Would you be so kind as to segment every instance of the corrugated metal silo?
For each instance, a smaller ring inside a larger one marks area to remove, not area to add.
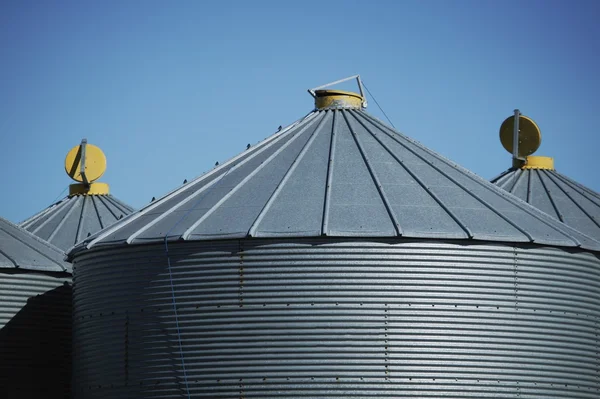
[[[186,397],[224,398],[369,397],[377,398],[440,397],[563,397],[596,398],[600,391],[598,341],[600,306],[600,243],[555,220],[370,116],[362,108],[364,97],[353,93],[328,90],[314,92],[317,108],[303,118],[200,177],[188,183],[77,246],[70,254],[74,264],[74,392],[77,398]]]
[[[133,211],[131,207],[110,194],[108,184],[94,181],[104,174],[106,166],[106,160],[101,150],[90,144],[84,139],[81,145],[74,147],[67,156],[65,163],[66,172],[77,182],[69,187],[69,195],[45,209],[23,221],[19,225],[41,238],[66,251],[80,241],[89,236],[111,225]],[[85,177],[85,169],[89,176]]]
[[[64,255],[62,251],[0,217],[0,398],[70,398],[71,374],[71,293],[71,269],[69,264],[63,261]]]

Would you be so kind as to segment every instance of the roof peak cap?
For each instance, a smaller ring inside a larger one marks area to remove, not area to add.
[[[360,75],[354,75],[349,77],[325,84],[309,90],[308,91],[315,100],[315,108],[320,110],[329,109],[352,108],[356,109],[367,108],[367,102],[365,94],[364,96],[363,84],[360,78]],[[359,93],[333,89],[325,89],[327,88],[356,78]]]

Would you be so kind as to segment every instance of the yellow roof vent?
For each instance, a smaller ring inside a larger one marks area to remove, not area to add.
[[[87,139],[83,139],[80,145],[73,147],[68,153],[65,159],[65,172],[73,179],[79,183],[69,185],[69,196],[80,195],[105,195],[109,194],[109,185],[105,183],[94,182],[103,175],[106,169],[106,157],[100,148],[87,143]]]
[[[520,167],[523,169],[535,169],[554,170],[554,159],[550,157],[540,156],[527,156],[525,163]]]
[[[327,109],[352,108],[356,108],[358,109],[367,107],[367,102],[364,94],[362,81],[360,79],[360,75],[355,75],[349,77],[308,90],[308,91],[315,100],[315,107],[320,110]],[[356,79],[360,93],[331,89],[325,90],[325,88],[341,83],[345,82],[352,79]]]

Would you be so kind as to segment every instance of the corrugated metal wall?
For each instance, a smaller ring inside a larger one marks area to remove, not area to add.
[[[69,398],[71,386],[71,360],[72,292],[70,284],[71,279],[69,273],[53,273],[45,274],[15,269],[1,269],[0,274],[0,398],[18,398],[22,399],[45,398]]]
[[[369,240],[305,240],[285,243],[265,240],[171,244],[169,250],[180,331],[178,335],[165,249],[161,245],[133,246],[89,251],[75,258],[74,315],[74,392],[76,398],[188,397],[201,398],[295,398],[299,397],[456,398],[476,397],[539,398],[598,398],[600,394],[599,332],[600,300],[600,260],[593,254],[545,247],[487,244]],[[180,336],[185,362],[184,374],[179,350]]]

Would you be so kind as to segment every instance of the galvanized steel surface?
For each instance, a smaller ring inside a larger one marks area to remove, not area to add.
[[[140,245],[93,249],[76,255],[74,295],[74,392],[77,398],[170,398],[188,397],[179,349],[181,341],[190,397],[221,398],[316,397],[439,398],[598,398],[600,394],[599,328],[600,308],[600,259],[588,252],[523,244],[519,246],[492,243],[361,239],[329,239],[268,240],[264,239],[169,244],[168,258],[163,245]],[[181,335],[177,332],[167,258],[171,265]]]
[[[66,273],[40,273],[15,269],[0,269],[0,398],[37,398],[62,399],[70,397],[71,383],[72,293],[70,284],[71,276]]]
[[[71,331],[72,297],[70,284],[71,280],[71,265],[64,261],[64,252],[34,235],[4,219],[0,218],[0,398],[70,398],[71,358]]]
[[[212,171],[192,181],[77,246],[77,250],[105,244],[158,242],[165,239],[190,241],[250,237],[331,236],[399,236],[415,238],[476,239],[509,242],[529,242],[600,250],[600,243],[571,229],[509,195],[483,179],[449,161],[396,131],[364,112],[350,109],[317,111]]]
[[[65,198],[19,224],[22,227],[65,251],[85,238],[111,225],[133,211],[131,207],[123,203],[111,195],[78,195]]]
[[[0,328],[4,327],[27,303],[29,299],[53,290],[71,282],[71,276],[66,273],[46,274],[31,272],[20,272],[8,269],[0,269]],[[69,302],[69,308],[71,307]]]
[[[8,221],[0,217],[0,270],[5,268],[12,269],[33,270],[45,272],[71,272],[71,265],[63,260],[65,256],[64,252],[36,236]]]
[[[492,180],[493,183],[564,223],[595,239],[600,241],[600,194],[553,170],[531,169],[510,169]]]

